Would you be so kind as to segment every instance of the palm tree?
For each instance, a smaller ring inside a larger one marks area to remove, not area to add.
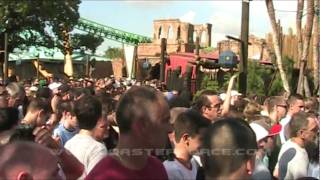
[[[315,89],[318,89],[319,87],[319,69],[320,71],[319,62],[319,51],[318,47],[319,41],[319,20],[316,15],[314,18],[313,24],[314,22],[313,27],[314,27],[313,32],[314,39],[313,42],[313,69],[314,85]],[[318,11],[318,16],[320,16],[320,0],[315,0],[315,6]]]
[[[308,55],[309,47],[311,36],[313,26],[314,10],[314,0],[308,0],[307,3],[307,16],[306,27],[304,33],[303,44],[303,48],[302,53],[300,59],[300,65],[299,70],[300,68],[298,85],[297,92],[299,94],[303,94],[303,87],[306,87],[304,82],[303,82],[305,78],[305,68],[307,63],[307,59]]]
[[[298,0],[297,6],[296,23],[296,27],[298,42],[298,62],[297,64],[301,63],[300,62],[301,55],[302,53],[303,45],[302,38],[301,27],[303,12],[304,4],[304,0]]]
[[[286,74],[284,71],[282,63],[282,58],[280,48],[279,33],[278,35],[279,30],[277,29],[277,25],[276,21],[274,8],[272,0],[265,0],[266,4],[270,21],[272,28],[272,34],[273,38],[272,38],[274,46],[276,56],[276,60],[277,66],[279,70],[280,75],[283,85],[284,88],[287,93],[290,93],[290,89]]]

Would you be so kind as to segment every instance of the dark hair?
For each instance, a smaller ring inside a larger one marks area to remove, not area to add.
[[[319,160],[319,145],[317,143],[313,142],[308,142],[310,143],[306,143],[305,148],[307,152],[309,159],[310,162],[313,163],[317,163]]]
[[[39,98],[41,97],[37,98],[34,98],[30,103],[28,107],[28,111],[41,110],[41,108],[44,112],[48,113],[51,113],[52,111],[52,109],[50,103],[47,99],[43,98]]]
[[[36,97],[40,97],[48,99],[51,97],[51,90],[47,87],[40,87],[36,93]]]
[[[147,119],[151,119],[150,107],[150,103],[155,103],[158,99],[157,93],[156,90],[150,87],[142,86],[132,86],[125,94],[124,93],[120,99],[118,106],[116,110],[116,117],[120,132],[122,133],[126,133],[130,131],[131,129],[131,125],[134,120],[141,119],[139,120]]]
[[[10,107],[6,108],[0,108],[0,132],[4,131],[9,130],[15,125],[17,124],[19,120],[18,114],[18,109]]]
[[[298,100],[304,100],[303,96],[299,94],[292,94],[294,95],[290,95],[287,101],[288,105],[292,105],[294,103]]]
[[[176,96],[168,100],[169,108],[171,109],[175,107],[186,107],[186,108],[190,107],[190,102],[186,99],[182,97],[179,95],[180,96]]]
[[[204,150],[210,150],[210,153],[204,153],[202,157],[203,165],[205,171],[207,176],[215,178],[222,176],[227,176],[239,169],[243,163],[247,162],[251,158],[252,158],[257,147],[256,137],[254,131],[250,127],[244,120],[236,118],[227,118],[216,122],[211,125],[207,131],[206,135],[204,137],[204,141],[203,146]],[[214,154],[212,150],[219,150],[219,153]],[[226,153],[222,150],[228,150],[231,154]],[[239,149],[244,153],[237,153]],[[250,153],[249,151],[254,151]]]
[[[35,138],[35,134],[34,136],[33,131],[35,127],[35,126],[24,124],[20,124],[20,125],[16,127],[14,131],[9,140],[10,143],[18,141],[30,141],[34,142]]]
[[[299,112],[295,114],[292,117],[291,121],[289,123],[290,133],[290,137],[297,137],[298,133],[298,131],[302,129],[307,127],[309,122],[308,121],[307,119],[310,117],[310,114],[303,112]]]
[[[92,96],[84,96],[75,102],[76,105],[74,110],[78,121],[79,127],[81,129],[91,130],[95,127],[98,120],[101,117],[102,111],[101,103],[95,98]]]
[[[205,106],[210,106],[211,104],[210,99],[209,101],[208,96],[213,96],[218,94],[215,91],[211,90],[205,90],[203,91],[202,91],[199,97],[195,99],[193,106],[193,110],[194,109],[200,112],[202,107]]]
[[[73,100],[69,100],[65,101],[62,101],[60,105],[59,106],[59,110],[62,114],[64,111],[71,113],[71,115],[75,115],[75,105]]]
[[[106,94],[98,94],[100,95],[96,96],[98,98],[102,105],[102,113],[107,115],[115,111],[116,107],[116,102],[117,104],[116,100],[115,100],[110,96]]]
[[[198,112],[194,110],[188,110],[185,112],[183,112],[179,114],[174,124],[175,139],[178,143],[184,134],[186,133],[193,137],[198,134],[201,128],[205,128],[209,126],[210,124],[210,122],[206,119]]]

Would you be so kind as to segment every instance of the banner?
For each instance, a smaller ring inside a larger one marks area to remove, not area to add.
[[[132,69],[136,67],[134,65],[135,63],[135,59],[137,47],[135,46],[125,45],[124,47],[125,59],[126,67],[127,71],[128,79],[132,79],[134,76],[134,69]]]

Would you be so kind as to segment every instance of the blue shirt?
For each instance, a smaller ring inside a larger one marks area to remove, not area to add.
[[[61,145],[64,146],[67,141],[71,139],[74,135],[78,133],[78,130],[75,130],[71,131],[66,129],[63,125],[63,123],[60,123],[58,127],[56,129],[55,128],[53,133],[54,137],[59,137],[61,142]]]

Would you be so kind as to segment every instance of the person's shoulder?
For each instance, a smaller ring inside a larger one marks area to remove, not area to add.
[[[99,162],[90,172],[86,178],[87,179],[107,179],[105,178],[112,179],[117,179],[113,177],[121,176],[122,171],[123,170],[119,171],[119,163],[111,156],[107,156],[100,160]],[[108,171],[105,170],[108,169]]]
[[[149,164],[152,165],[163,166],[162,162],[157,158],[153,156],[149,156],[148,161]]]
[[[169,170],[168,169],[172,170],[170,169],[177,169],[177,165],[176,161],[171,161],[167,160],[163,162],[163,167],[164,165],[165,169]]]

